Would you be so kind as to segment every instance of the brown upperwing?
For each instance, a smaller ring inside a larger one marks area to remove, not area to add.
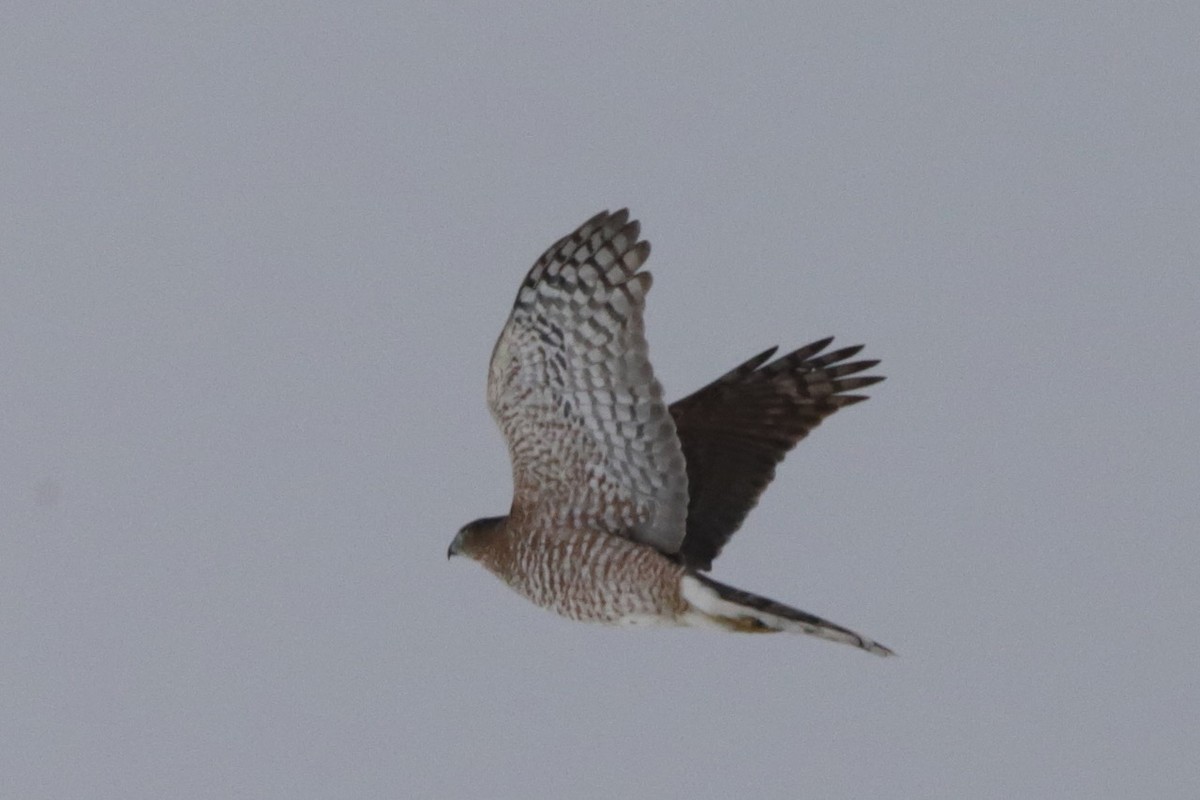
[[[678,553],[685,565],[706,571],[774,477],[775,468],[787,452],[824,419],[841,408],[867,399],[866,395],[844,394],[883,381],[883,376],[848,377],[877,366],[878,359],[842,363],[862,350],[861,344],[820,355],[833,340],[832,336],[808,345],[766,364],[777,348],[760,353],[698,391],[670,405],[686,462],[689,498],[685,538]]]

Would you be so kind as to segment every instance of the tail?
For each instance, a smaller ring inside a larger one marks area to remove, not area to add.
[[[722,584],[698,573],[689,573],[682,578],[682,594],[705,622],[714,623],[729,629],[745,632],[773,632],[784,631],[799,632],[851,645],[881,656],[895,655],[892,650],[859,634],[813,615],[760,596]]]

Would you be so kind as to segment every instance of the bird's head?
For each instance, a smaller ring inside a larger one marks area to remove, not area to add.
[[[456,555],[461,555],[477,560],[478,555],[486,544],[501,534],[506,517],[490,517],[475,520],[462,527],[457,533],[450,545],[447,554],[448,559]]]

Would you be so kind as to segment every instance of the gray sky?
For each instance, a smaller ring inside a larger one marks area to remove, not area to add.
[[[1200,511],[1200,267],[1200,10],[1188,3],[787,4],[648,11],[635,5],[499,4],[79,4],[16,3],[0,27],[0,796],[7,798],[657,797],[662,798],[1191,798],[1200,795]],[[444,557],[461,523],[508,508],[507,456],[483,404],[486,361],[524,270],[549,243],[601,209],[629,205],[654,246],[647,328],[658,376],[676,398],[772,343],[792,348],[830,333],[884,361],[872,401],[833,417],[794,453],[713,574],[875,636],[901,653],[889,661],[806,637],[743,637],[695,631],[626,632],[572,624],[527,604],[473,564]]]

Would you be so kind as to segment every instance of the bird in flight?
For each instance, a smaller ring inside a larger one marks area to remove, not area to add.
[[[511,460],[514,494],[509,515],[475,520],[458,531],[447,552],[475,560],[533,603],[576,620],[625,625],[711,626],[742,632],[795,631],[849,644],[879,655],[892,655],[892,650],[860,634],[788,605],[717,582],[704,574],[764,491],[786,453],[826,417],[867,397],[852,393],[884,379],[860,374],[880,363],[874,360],[850,361],[862,346],[827,351],[829,337],[772,360],[776,347],[758,354],[692,394],[667,406],[649,363],[642,314],[652,274],[641,270],[651,246],[639,238],[640,226],[623,211],[598,214],[550,247],[535,263],[524,280],[491,356],[487,387],[489,409],[506,439]]]

